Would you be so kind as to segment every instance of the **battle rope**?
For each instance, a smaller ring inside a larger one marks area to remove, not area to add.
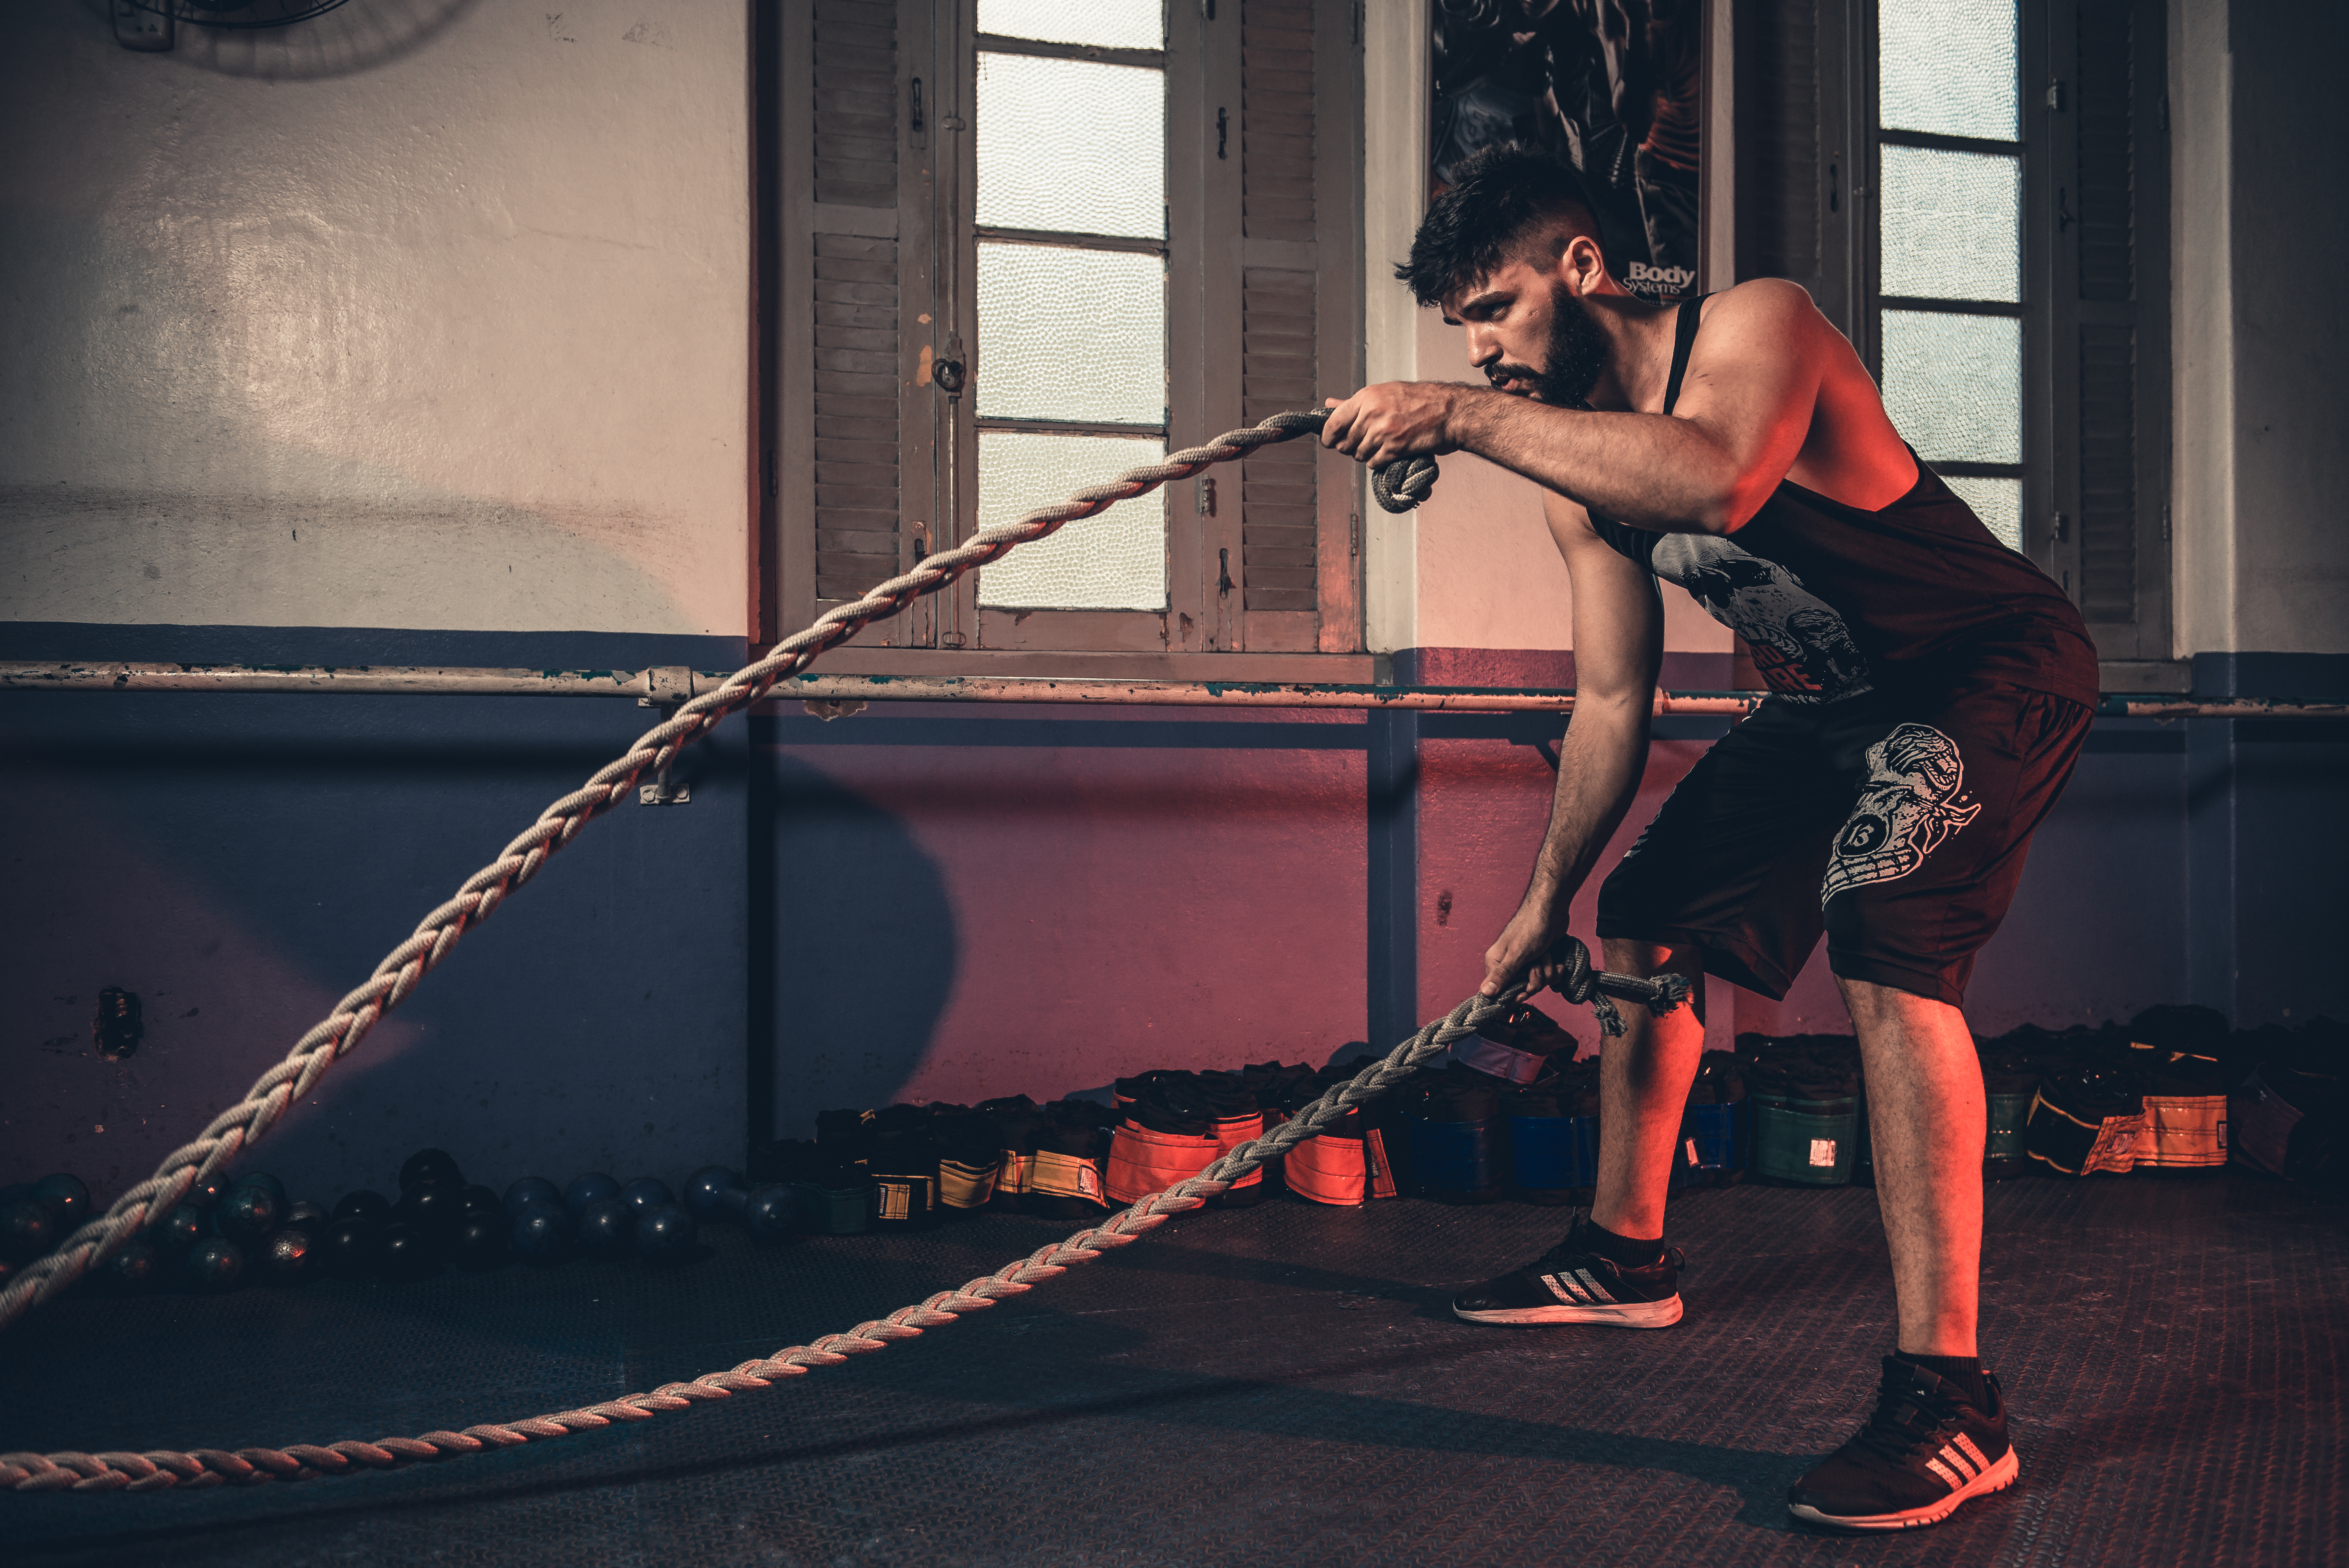
[[[550,807],[491,864],[473,875],[231,1109],[51,1254],[27,1266],[0,1292],[0,1328],[67,1286],[255,1140],[452,951],[456,943],[595,819],[626,799],[647,769],[664,774],[683,748],[837,644],[1021,544],[1168,482],[1321,428],[1328,410],[1283,414],[1145,466],[977,534],[824,615],[641,736],[628,752]],[[839,1361],[947,1322],[1133,1240],[1331,1121],[1471,1032],[1522,993],[1470,998],[1350,1082],[1335,1088],[1268,1138],[1236,1149],[1200,1175],[1152,1196],[1100,1225],[965,1286],[838,1335],[692,1382],[533,1420],[402,1439],[266,1449],[0,1455],[0,1486],[18,1490],[141,1490],[345,1473],[512,1445],[672,1410]],[[1680,1005],[1688,983],[1674,975],[1650,981],[1594,972],[1580,944],[1568,938],[1566,995],[1592,1003],[1609,1034],[1622,1028],[1604,992],[1640,999],[1660,1015]],[[1374,469],[1373,493],[1388,511],[1407,511],[1433,488],[1434,462],[1419,457]]]
[[[626,800],[646,771],[663,777],[684,748],[874,621],[886,618],[1020,544],[1048,536],[1065,524],[1266,446],[1321,430],[1330,411],[1276,413],[1253,428],[1227,432],[1206,446],[1184,449],[1008,522],[983,527],[964,544],[928,555],[912,571],[877,585],[860,600],[835,607],[640,737],[627,753],[593,776],[581,789],[557,800],[379,963],[369,980],[347,995],[233,1107],[217,1116],[200,1137],[167,1156],[153,1177],[124,1192],[112,1206],[0,1289],[0,1330],[62,1289],[182,1200],[191,1186],[235,1159],[419,984],[471,926],[485,919],[591,820]],[[1433,489],[1438,469],[1423,456],[1374,469],[1373,489],[1381,505],[1393,513],[1410,510]]]
[[[1472,995],[1349,1080],[1337,1085],[1263,1138],[1240,1144],[1196,1175],[1148,1196],[1102,1223],[950,1290],[847,1330],[693,1379],[588,1407],[517,1421],[397,1438],[268,1449],[0,1454],[0,1486],[23,1491],[145,1491],[348,1475],[550,1439],[761,1388],[948,1324],[1136,1240],[1307,1138],[1318,1135],[1509,1009],[1524,994],[1521,985],[1493,997]],[[1674,1010],[1689,994],[1689,982],[1676,974],[1646,979],[1593,970],[1583,944],[1570,937],[1562,944],[1570,975],[1551,988],[1598,1009],[1603,1025],[1616,1015],[1606,993],[1645,1003],[1658,1016]]]

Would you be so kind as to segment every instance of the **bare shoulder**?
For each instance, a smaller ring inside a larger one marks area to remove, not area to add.
[[[1781,342],[1805,340],[1824,320],[1806,288],[1789,280],[1763,277],[1739,284],[1709,298],[1702,317],[1705,325],[1723,336],[1767,338]]]

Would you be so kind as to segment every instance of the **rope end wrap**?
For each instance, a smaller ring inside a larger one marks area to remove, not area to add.
[[[1371,491],[1381,509],[1395,515],[1414,510],[1433,490],[1440,472],[1433,458],[1421,455],[1380,465],[1371,469]],[[1264,421],[1262,426],[1283,429],[1285,437],[1310,432],[1319,436],[1333,409],[1325,407],[1303,413],[1276,415]]]

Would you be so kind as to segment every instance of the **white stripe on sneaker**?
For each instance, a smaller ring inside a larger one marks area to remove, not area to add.
[[[1982,1467],[1970,1463],[1954,1444],[1945,1444],[1938,1456],[1940,1460],[1961,1473],[1966,1480],[1970,1481],[1979,1474]]]
[[[1955,1436],[1953,1441],[1974,1464],[1978,1472],[1990,1468],[1990,1462],[1968,1436],[1961,1432]]]
[[[1965,1483],[1937,1458],[1925,1460],[1925,1467],[1937,1475],[1953,1490],[1962,1490]]]
[[[1577,1270],[1577,1275],[1596,1303],[1613,1305],[1615,1300],[1596,1280],[1588,1269]]]

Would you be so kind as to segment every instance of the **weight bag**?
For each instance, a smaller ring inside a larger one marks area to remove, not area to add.
[[[1733,1052],[1709,1051],[1702,1053],[1685,1110],[1670,1186],[1674,1187],[1728,1184],[1741,1178],[1748,1163],[1748,1112],[1743,1067]]]
[[[2227,1164],[2228,1100],[2216,1047],[2207,1053],[2168,1048],[2133,1039],[2131,1052],[2137,1059],[2146,1130],[2138,1152],[2139,1168],[2168,1170],[2217,1170]],[[2209,1010],[2178,1008],[2178,1012],[2206,1012]]]
[[[1269,1132],[1288,1119],[1289,1106],[1298,1088],[1310,1088],[1315,1081],[1315,1071],[1306,1064],[1286,1066],[1274,1061],[1243,1068],[1238,1074],[1253,1093],[1266,1132]],[[1270,1194],[1285,1188],[1285,1156],[1272,1159],[1260,1167],[1264,1177],[1263,1191]],[[1310,1092],[1293,1102],[1300,1108],[1314,1097]]]
[[[940,1151],[937,1170],[938,1199],[944,1212],[966,1212],[984,1208],[990,1202],[1002,1165],[1001,1132],[995,1116],[956,1106],[934,1106],[934,1132]]]
[[[1092,1217],[1108,1206],[1099,1161],[1109,1141],[1105,1124],[1112,1113],[1094,1100],[1062,1099],[1044,1105],[1042,1124],[1033,1134],[1035,1141],[1021,1202],[1024,1211],[1059,1220],[1083,1220]]]
[[[1455,1062],[1442,1069],[1423,1069],[1397,1090],[1408,1130],[1413,1182],[1418,1195],[1463,1203],[1487,1203],[1506,1195],[1510,1181],[1501,1095],[1489,1077]]]
[[[1216,1136],[1218,1107],[1194,1073],[1161,1070],[1116,1080],[1115,1091],[1119,1119],[1111,1134],[1103,1183],[1110,1201],[1125,1204],[1203,1172],[1223,1151]]]
[[[2024,1135],[2032,1104],[2045,1077],[2037,1065],[2019,1047],[1996,1041],[1979,1042],[1986,1099],[1985,1178],[1999,1179],[2023,1174],[2032,1168],[2025,1149]]]
[[[2262,1062],[2229,1098],[2229,1122],[2234,1161],[2272,1176],[2305,1181],[2339,1176],[2347,1161],[2341,1157],[2349,1119],[2344,1113],[2341,1080],[2333,1075],[2301,1071],[2282,1062]]]
[[[1266,1130],[1266,1119],[1257,1101],[1256,1087],[1240,1073],[1212,1071],[1195,1074],[1196,1088],[1208,1102],[1213,1119],[1209,1135],[1215,1140],[1217,1158],[1246,1142],[1260,1139]],[[1215,1206],[1248,1209],[1260,1201],[1266,1190],[1264,1170],[1260,1165],[1232,1184],[1226,1191],[1210,1201]]]
[[[1737,1037],[1737,1055],[1743,1061],[1749,1120],[1749,1170],[1756,1176],[1801,1186],[1848,1185],[1853,1176],[1860,1119],[1857,1042],[1852,1037],[1808,1035],[1775,1038],[1749,1033]]]
[[[1285,1158],[1284,1180],[1289,1191],[1301,1198],[1330,1206],[1358,1207],[1370,1199],[1397,1196],[1395,1179],[1387,1159],[1384,1132],[1358,1109],[1350,1109],[1332,1129],[1291,1147]],[[1359,1061],[1330,1068],[1320,1074],[1289,1081],[1279,1109],[1284,1119],[1303,1109],[1329,1088],[1351,1078],[1363,1064]]]
[[[1816,1099],[1749,1090],[1747,1103],[1751,1118],[1750,1168],[1754,1174],[1795,1184],[1819,1186],[1849,1184],[1852,1176],[1858,1122],[1857,1097]]]
[[[940,1150],[934,1130],[934,1119],[927,1108],[900,1103],[874,1112],[868,1125],[868,1150],[864,1163],[875,1187],[873,1223],[877,1230],[918,1229],[933,1222],[937,1215]]]
[[[2146,1134],[2144,1096],[2129,1066],[2103,1053],[2083,1051],[2063,1070],[2051,1076],[2035,1096],[2024,1131],[2027,1156],[2048,1171],[2062,1174],[2083,1175],[2099,1171],[2123,1174],[2134,1169],[2141,1154]]]
[[[1504,1097],[1511,1172],[1516,1196],[1522,1202],[1543,1206],[1561,1206],[1579,1201],[1595,1185],[1599,1140],[1599,1059],[1560,1061],[1549,1076]]]
[[[997,1171],[987,1203],[997,1210],[1020,1210],[1029,1186],[1038,1135],[1047,1120],[1042,1109],[1025,1094],[988,1099],[976,1108],[976,1113],[992,1119],[999,1144]]]
[[[1486,1023],[1479,1031],[1452,1047],[1453,1060],[1509,1087],[1527,1087],[1547,1075],[1554,1065],[1573,1061],[1579,1047],[1576,1038],[1538,1009],[1520,1002],[1498,1020]]]
[[[752,1180],[762,1182],[781,1181],[789,1185],[814,1233],[832,1235],[862,1233],[869,1228],[878,1194],[870,1174],[846,1157],[840,1145],[785,1140],[765,1145],[751,1162]]]

